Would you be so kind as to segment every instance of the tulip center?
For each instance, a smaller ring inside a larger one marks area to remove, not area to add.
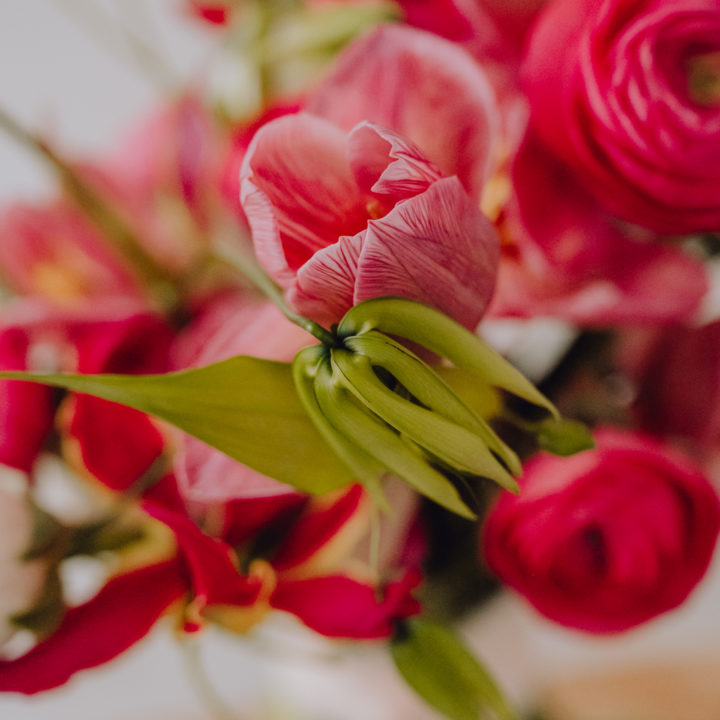
[[[720,106],[720,50],[707,53],[700,54],[690,58],[687,62],[688,88],[691,99],[697,104],[707,106]]]

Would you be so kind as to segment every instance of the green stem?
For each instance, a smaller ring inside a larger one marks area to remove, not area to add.
[[[250,253],[223,245],[217,249],[217,256],[239,271],[246,277],[269,299],[273,302],[288,320],[302,328],[328,347],[333,347],[337,345],[337,339],[332,333],[314,321],[291,310],[286,303],[281,289],[267,274],[250,254]]]
[[[198,695],[216,720],[237,720],[237,716],[226,704],[210,681],[203,663],[199,643],[186,639],[181,642],[182,653],[188,676]]]

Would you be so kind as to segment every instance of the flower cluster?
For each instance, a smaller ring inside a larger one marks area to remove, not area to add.
[[[0,691],[42,692],[122,653],[168,613],[184,635],[212,623],[242,634],[272,612],[286,612],[325,637],[390,641],[400,672],[448,717],[469,717],[485,703],[500,717],[515,717],[491,685],[452,687],[460,715],[412,679],[449,639],[418,621],[426,592],[442,598],[449,612],[491,575],[561,625],[595,633],[625,631],[680,605],[703,577],[713,554],[720,524],[717,476],[720,427],[713,401],[720,391],[720,328],[711,314],[711,263],[720,239],[720,10],[716,0],[529,0],[504,3],[497,0],[237,0],[225,3],[178,0],[177,13],[212,25],[222,47],[219,65],[234,64],[246,84],[202,94],[190,89],[138,125],[109,157],[69,158],[0,111],[0,122],[60,174],[57,195],[43,204],[11,203],[1,213],[0,277],[9,294],[0,321]],[[574,338],[531,383],[499,351],[526,370],[553,339],[533,334],[540,317],[564,322]],[[62,581],[70,558],[92,555],[103,568],[94,595],[74,603]],[[41,491],[49,482],[82,493],[81,514],[67,517]],[[454,523],[474,551],[449,546],[438,526]],[[453,558],[457,583],[433,567],[436,558]],[[493,330],[511,329],[511,344],[492,349]],[[466,677],[468,659],[458,650],[458,676]]]

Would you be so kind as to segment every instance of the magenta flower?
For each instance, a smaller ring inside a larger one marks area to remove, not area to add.
[[[563,625],[597,633],[621,632],[681,604],[707,571],[720,528],[720,504],[715,490],[698,468],[662,444],[642,435],[607,428],[595,432],[597,447],[565,459],[542,453],[527,462],[519,496],[504,494],[487,518],[484,536],[484,556],[503,582],[521,594],[543,614]]]
[[[275,280],[286,289],[289,302],[299,312],[327,325],[338,322],[347,310],[359,301],[380,296],[399,296],[430,304],[471,329],[481,318],[492,294],[499,252],[496,233],[456,177],[443,178],[439,170],[419,150],[390,130],[364,122],[347,134],[323,119],[303,114],[277,119],[261,129],[253,139],[242,169],[242,203],[251,227],[258,258]]]
[[[588,187],[611,211],[624,218],[666,234],[716,230],[720,225],[720,97],[718,90],[720,39],[720,8],[716,0],[651,0],[629,3],[622,0],[560,0],[549,4],[532,34],[526,64],[527,85],[532,105],[533,120],[544,141],[569,162]]]

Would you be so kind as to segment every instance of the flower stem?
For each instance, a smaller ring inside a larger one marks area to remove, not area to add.
[[[231,710],[220,696],[210,680],[203,663],[199,643],[186,639],[181,642],[181,650],[188,676],[198,695],[206,706],[215,720],[237,720],[237,715]]]
[[[332,333],[314,321],[291,310],[286,303],[281,289],[267,274],[250,253],[223,244],[216,250],[217,256],[239,271],[253,283],[266,297],[272,301],[289,321],[304,329],[326,346],[333,347],[337,345],[337,339]]]

